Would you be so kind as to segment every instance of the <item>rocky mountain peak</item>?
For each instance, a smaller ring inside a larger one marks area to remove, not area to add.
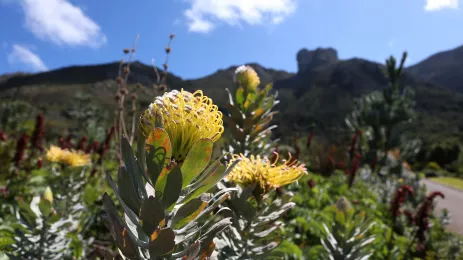
[[[333,48],[318,48],[314,50],[309,50],[305,48],[298,52],[296,57],[298,65],[298,73],[306,71],[309,69],[313,69],[317,67],[336,63],[339,61],[337,51]]]

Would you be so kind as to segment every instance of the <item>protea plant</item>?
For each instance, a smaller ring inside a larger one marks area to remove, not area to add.
[[[218,211],[214,211],[230,194],[233,189],[225,189],[213,195],[207,192],[231,171],[238,160],[225,167],[220,161],[221,157],[210,164],[214,142],[221,136],[223,131],[222,116],[215,104],[199,90],[193,93],[181,90],[169,92],[157,98],[142,115],[139,126],[140,132],[137,138],[137,150],[135,155],[127,139],[123,138],[121,144],[123,164],[120,168],[116,184],[108,173],[108,180],[124,212],[124,219],[120,216],[116,206],[107,193],[103,195],[104,206],[106,211],[106,223],[121,253],[129,259],[192,259],[209,257],[215,249],[214,237],[232,223],[230,217],[222,218],[223,214],[230,213],[230,209],[223,207]]]
[[[225,259],[270,259],[275,257],[280,260],[283,255],[276,255],[271,252],[279,245],[282,238],[281,229],[283,225],[280,217],[296,205],[291,200],[292,194],[277,192],[280,187],[296,181],[307,172],[305,165],[290,159],[278,164],[278,155],[274,163],[265,157],[251,155],[249,159],[242,155],[233,155],[232,163],[239,162],[227,177],[225,182],[219,187],[224,190],[235,185],[239,188],[239,193],[233,193],[225,205],[233,210],[234,215],[232,227],[220,236],[220,255]]]
[[[260,79],[256,72],[249,66],[239,66],[235,73],[234,83],[236,87],[235,95],[232,95],[228,89],[229,99],[229,103],[227,106],[228,113],[225,118],[232,137],[230,141],[228,151],[237,154],[243,154],[246,156],[250,154],[268,154],[273,144],[271,138],[271,130],[277,127],[275,125],[271,125],[273,117],[277,112],[271,110],[280,102],[276,99],[278,94],[271,95],[272,84],[268,84],[264,88],[260,88]]]
[[[334,222],[331,228],[323,222],[323,227],[322,231],[325,236],[321,242],[327,254],[320,256],[320,259],[343,260],[354,260],[369,259],[373,252],[369,249],[369,245],[375,240],[375,235],[367,235],[375,223],[369,219],[363,211],[356,213],[350,202],[345,197],[341,197],[331,209]]]

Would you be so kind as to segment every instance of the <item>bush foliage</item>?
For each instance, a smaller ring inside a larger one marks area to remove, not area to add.
[[[412,139],[407,127],[416,117],[414,93],[400,84],[406,53],[398,63],[392,56],[386,62],[385,72],[390,85],[381,92],[374,92],[360,98],[346,119],[346,129],[352,133],[351,145],[328,144],[317,136],[315,127],[307,130],[307,137],[299,138],[287,133],[286,144],[273,138],[274,115],[278,113],[278,97],[271,84],[262,86],[259,77],[251,66],[241,66],[236,71],[226,111],[220,111],[215,103],[200,91],[170,90],[166,83],[167,63],[161,72],[154,68],[158,81],[153,87],[155,95],[150,105],[138,101],[135,89],[146,88],[127,84],[132,57],[135,51],[135,46],[122,52],[130,58],[121,63],[116,81],[114,118],[98,104],[91,104],[85,95],[79,94],[63,112],[72,123],[65,134],[51,130],[56,122],[48,122],[46,110],[24,102],[10,101],[0,106],[0,181],[2,202],[0,208],[0,258],[11,259],[333,259],[463,259],[461,237],[444,229],[451,219],[448,211],[435,212],[435,203],[446,196],[440,192],[427,193],[421,182],[422,174],[413,170],[426,169],[446,173],[436,161],[425,162],[425,167],[410,166],[419,163],[422,143],[419,139]],[[166,54],[170,53],[171,34]]]

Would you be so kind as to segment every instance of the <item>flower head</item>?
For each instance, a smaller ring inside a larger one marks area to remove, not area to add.
[[[204,138],[208,138],[215,142],[219,139],[224,130],[222,118],[222,114],[212,100],[203,94],[201,90],[191,93],[182,89],[181,91],[174,90],[158,97],[142,115],[140,123],[140,130],[146,139],[155,127],[157,119],[161,122],[165,130],[169,135],[172,147],[172,156],[178,162],[182,162],[185,158],[188,152],[195,142]]]
[[[260,79],[259,77],[253,68],[249,66],[241,65],[243,66],[238,67],[235,72],[234,79],[235,84],[236,84],[248,89],[248,90],[255,91],[258,86],[260,83]]]
[[[337,209],[342,212],[347,212],[351,210],[352,210],[352,206],[349,200],[343,196],[336,202],[335,206],[336,208]]]
[[[49,161],[54,162],[63,163],[72,167],[76,167],[85,166],[91,164],[90,156],[80,151],[75,151],[66,149],[62,149],[56,146],[51,146],[49,150],[47,152],[46,156]]]
[[[272,164],[269,160],[258,155],[257,156],[251,155],[249,159],[242,154],[238,155],[234,154],[232,157],[230,164],[237,160],[240,160],[227,177],[228,180],[237,184],[244,186],[256,184],[259,185],[263,192],[265,193],[272,189],[289,184],[298,180],[302,175],[307,174],[307,170],[304,164],[301,164],[295,160],[284,160],[282,165],[277,165],[278,159],[278,154],[274,162]]]

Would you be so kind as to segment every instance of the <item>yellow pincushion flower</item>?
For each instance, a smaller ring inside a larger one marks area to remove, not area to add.
[[[145,111],[141,117],[140,126],[141,133],[147,138],[150,132],[155,128],[156,120],[161,120],[163,127],[170,137],[172,148],[172,156],[176,161],[181,163],[194,143],[203,138],[208,138],[215,142],[219,139],[224,130],[222,117],[222,113],[218,109],[211,99],[204,95],[201,90],[191,93],[182,89],[181,91],[174,90],[156,98],[149,108]]]
[[[241,160],[232,170],[226,178],[231,182],[245,186],[255,184],[260,185],[261,189],[265,193],[272,189],[289,184],[298,180],[302,175],[307,174],[307,170],[304,164],[301,164],[295,160],[288,159],[283,161],[283,164],[277,166],[278,158],[278,153],[275,162],[271,163],[268,158],[263,158],[259,155],[255,156],[251,155],[249,159],[242,154],[238,155],[234,154],[232,157],[230,164],[237,160]]]
[[[78,167],[85,166],[91,164],[90,155],[84,153],[79,151],[75,151],[66,149],[62,149],[56,146],[52,145],[49,150],[48,150],[46,155],[47,159],[48,160],[52,162],[63,163],[69,166],[74,167]]]
[[[253,68],[249,66],[242,65],[236,69],[234,79],[235,83],[243,87],[249,89],[247,90],[255,91],[258,86],[260,83],[260,79],[259,77]]]

